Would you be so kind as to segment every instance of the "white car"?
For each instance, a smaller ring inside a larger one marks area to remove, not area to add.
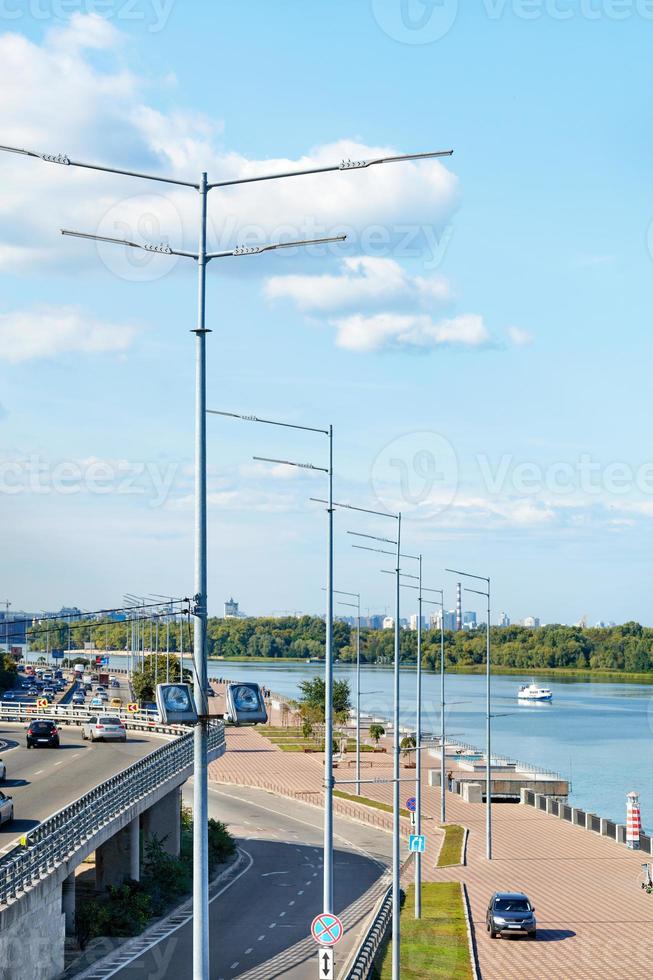
[[[7,777],[7,774],[6,765],[2,759],[0,759],[0,780],[4,781]]]
[[[3,823],[12,821],[14,818],[14,810],[12,798],[1,792],[0,793],[0,825]]]

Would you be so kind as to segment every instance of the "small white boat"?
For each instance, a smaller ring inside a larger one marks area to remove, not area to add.
[[[519,688],[517,696],[519,700],[530,701],[551,701],[553,696],[551,689],[537,686],[533,680],[529,685],[524,685]]]

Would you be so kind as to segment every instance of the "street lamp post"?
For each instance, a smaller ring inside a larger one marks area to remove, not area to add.
[[[357,631],[356,654],[356,792],[359,797],[361,794],[361,781],[360,750],[361,744],[360,736],[361,732],[360,719],[360,691],[361,683],[360,671],[361,663],[360,659],[361,651],[361,618],[360,593],[353,593],[340,590],[334,590],[334,594],[350,596],[356,599],[356,603],[340,602],[340,604],[357,609]]]
[[[355,511],[394,519],[397,523],[397,535],[395,540],[354,532],[347,532],[360,537],[395,545],[396,565],[394,652],[394,693],[393,716],[394,740],[393,763],[393,852],[392,883],[392,980],[400,980],[400,947],[401,937],[400,914],[400,815],[399,808],[400,796],[400,734],[399,729],[400,707],[400,609],[401,512],[394,514],[367,509],[345,504],[333,505]],[[382,550],[358,545],[364,550],[377,551]]]
[[[166,244],[139,243],[102,236],[62,230],[62,234],[119,244],[152,252],[178,255],[194,259],[198,268],[198,303],[195,336],[195,472],[194,649],[195,667],[194,690],[199,719],[194,731],[193,920],[193,980],[209,980],[208,825],[208,741],[206,691],[207,671],[206,648],[207,598],[206,395],[206,322],[206,265],[214,258],[258,254],[279,248],[344,240],[345,236],[238,248],[227,251],[208,253],[206,245],[208,192],[213,189],[328,172],[357,170],[391,163],[452,156],[453,150],[381,157],[365,160],[342,160],[339,164],[211,182],[203,171],[198,182],[186,181],[170,177],[126,170],[73,160],[64,154],[47,154],[22,148],[0,145],[0,150],[60,165],[138,178],[193,189],[199,194],[199,220],[198,251],[194,253],[171,248]]]
[[[325,672],[325,726],[324,797],[323,888],[323,911],[333,913],[333,907],[333,692],[333,511],[333,427],[323,428],[305,426],[253,416],[208,409],[206,413],[252,422],[326,435],[328,439],[328,468],[312,465],[314,464],[254,456],[255,460],[280,464],[326,473],[328,478],[328,500],[323,502],[327,504],[328,521],[327,552]]]
[[[492,860],[492,815],[491,750],[491,658],[490,635],[491,589],[489,577],[477,575],[452,569],[445,569],[449,572],[485,582],[487,586],[487,590],[468,589],[464,590],[486,597],[487,601],[486,648],[486,856],[487,860]]]

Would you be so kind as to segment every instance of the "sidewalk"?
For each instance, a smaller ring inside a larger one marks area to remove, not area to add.
[[[653,897],[640,890],[640,865],[647,857],[526,805],[513,804],[493,805],[494,860],[485,860],[485,806],[465,803],[455,794],[447,794],[447,820],[469,827],[467,866],[437,870],[439,790],[427,786],[426,768],[437,768],[437,762],[428,759],[423,772],[423,831],[427,837],[427,855],[423,863],[425,880],[461,880],[467,883],[483,980],[641,980],[653,978]],[[256,729],[229,729],[227,734],[228,752],[209,766],[209,778],[217,782],[260,787],[274,793],[321,804],[322,754],[285,753],[270,744]],[[490,939],[485,929],[485,907],[494,890],[525,890],[534,903],[538,920],[538,940]],[[337,799],[333,801],[336,811],[391,830],[392,816]],[[363,794],[391,804],[392,784],[363,784]],[[372,756],[372,776],[391,776],[391,756]],[[412,782],[402,783],[401,801],[414,794]],[[339,765],[334,777],[348,778]],[[402,820],[403,837],[409,832],[408,821]],[[402,777],[408,777],[412,771],[402,768]],[[353,785],[342,788],[353,793]]]

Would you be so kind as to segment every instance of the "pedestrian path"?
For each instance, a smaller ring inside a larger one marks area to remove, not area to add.
[[[447,819],[468,827],[467,865],[444,869],[435,868],[440,837],[438,832],[439,790],[426,785],[426,770],[439,764],[427,757],[423,774],[423,832],[427,838],[427,851],[422,863],[426,880],[462,880],[468,889],[483,980],[640,980],[653,979],[653,897],[640,889],[642,855],[532,807],[516,804],[493,805],[493,861],[485,859],[485,805],[464,803],[456,794],[447,793]],[[321,804],[322,754],[285,753],[269,743],[257,729],[228,729],[228,752],[209,767],[210,780],[259,787],[275,793]],[[516,938],[491,940],[485,929],[485,908],[494,890],[524,890],[535,904],[539,935],[536,942]],[[334,803],[356,816],[363,810],[384,829],[391,829],[392,816],[336,799]],[[365,784],[364,795],[391,804],[392,784]],[[374,755],[370,772],[381,777],[391,774],[391,757]],[[413,793],[410,782],[402,784],[402,801]],[[412,773],[402,767],[402,778]],[[403,821],[405,836],[408,831],[408,821]]]

